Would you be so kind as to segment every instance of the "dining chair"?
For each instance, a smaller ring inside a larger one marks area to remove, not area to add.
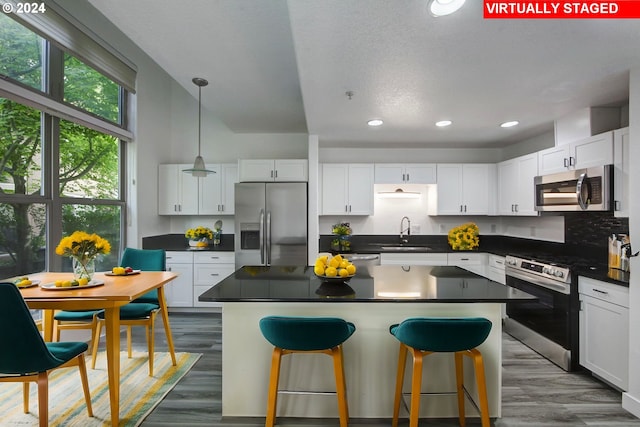
[[[88,414],[93,417],[84,353],[89,348],[85,342],[63,342],[45,343],[33,319],[25,302],[16,286],[12,283],[0,283],[0,373],[0,382],[23,382],[23,405],[25,414],[29,412],[29,382],[36,382],[38,390],[38,409],[39,423],[41,427],[48,426],[48,377],[50,370],[74,366],[78,366]]]
[[[144,326],[146,331],[149,357],[149,375],[153,377],[154,351],[154,328],[156,316],[161,309],[158,292],[155,288],[126,305],[120,308],[120,324],[127,327],[127,343],[128,357],[132,358],[132,326]],[[154,250],[144,249],[125,248],[120,264],[144,271],[166,271],[166,255],[165,250],[161,249]],[[91,368],[95,369],[101,330],[104,322],[104,312],[100,312],[96,316],[97,323],[95,332],[93,336]],[[169,349],[172,353],[172,360],[175,360],[174,349]]]

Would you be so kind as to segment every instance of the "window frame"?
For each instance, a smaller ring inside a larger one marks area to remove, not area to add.
[[[42,68],[43,92],[4,76],[0,78],[0,96],[40,111],[41,115],[41,154],[42,158],[41,171],[41,188],[39,194],[0,194],[0,203],[34,203],[46,205],[46,244],[45,271],[60,271],[62,267],[62,258],[56,255],[54,250],[62,236],[63,206],[70,204],[77,205],[117,206],[120,210],[120,246],[117,250],[121,253],[126,243],[127,205],[127,154],[126,144],[133,140],[133,134],[128,130],[129,116],[129,94],[123,85],[116,81],[119,86],[118,107],[120,125],[63,101],[64,56],[65,51],[55,45],[45,35],[33,31],[44,39],[43,60]],[[59,150],[60,124],[61,119],[116,137],[119,141],[118,148],[118,199],[103,199],[64,197],[59,194]],[[103,72],[90,63],[84,64],[113,80],[109,75]],[[73,55],[83,62],[83,58],[66,49],[67,54]],[[24,26],[33,32],[29,25]],[[19,23],[25,25],[20,20],[16,19]]]

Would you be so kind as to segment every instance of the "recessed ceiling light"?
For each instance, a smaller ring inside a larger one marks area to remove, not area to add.
[[[438,17],[448,15],[454,13],[464,5],[465,0],[430,0],[429,7],[429,11],[434,17]]]
[[[452,124],[452,121],[448,120],[443,120],[435,123],[436,126],[439,127],[444,127],[448,126]]]
[[[500,126],[504,128],[507,128],[515,126],[519,124],[519,121],[509,121],[502,123]]]
[[[384,122],[380,119],[374,119],[370,120],[366,123],[370,126],[374,126],[373,127],[382,125],[383,123]]]

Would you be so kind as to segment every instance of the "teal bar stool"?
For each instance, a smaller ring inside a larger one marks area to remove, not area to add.
[[[487,393],[483,359],[481,352],[476,348],[486,340],[492,328],[492,323],[487,318],[411,318],[390,327],[390,332],[400,343],[392,426],[397,427],[403,386],[407,354],[411,352],[413,359],[413,370],[411,392],[410,421],[409,427],[418,427],[422,375],[423,357],[435,353],[454,352],[456,377],[456,392],[458,400],[459,420],[460,426],[464,427],[466,423],[464,405],[464,395],[468,393],[464,386],[463,365],[463,356],[470,357],[474,363],[482,427],[490,427]]]
[[[268,316],[260,320],[259,325],[263,335],[274,347],[271,366],[265,427],[274,427],[276,415],[279,376],[282,356],[294,353],[321,353],[329,355],[333,358],[333,362],[340,421],[340,427],[347,427],[349,418],[344,370],[342,345],[356,330],[355,325],[340,318],[320,317],[300,317]],[[300,394],[328,394],[324,392],[296,392]]]

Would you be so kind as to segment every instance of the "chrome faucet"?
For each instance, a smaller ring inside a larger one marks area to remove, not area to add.
[[[402,243],[408,243],[408,237],[410,236],[410,232],[411,226],[410,219],[406,216],[405,216],[401,219],[400,228],[400,232],[399,236]],[[403,229],[404,220],[406,219],[407,223],[407,227]],[[406,239],[404,233],[406,230]]]

